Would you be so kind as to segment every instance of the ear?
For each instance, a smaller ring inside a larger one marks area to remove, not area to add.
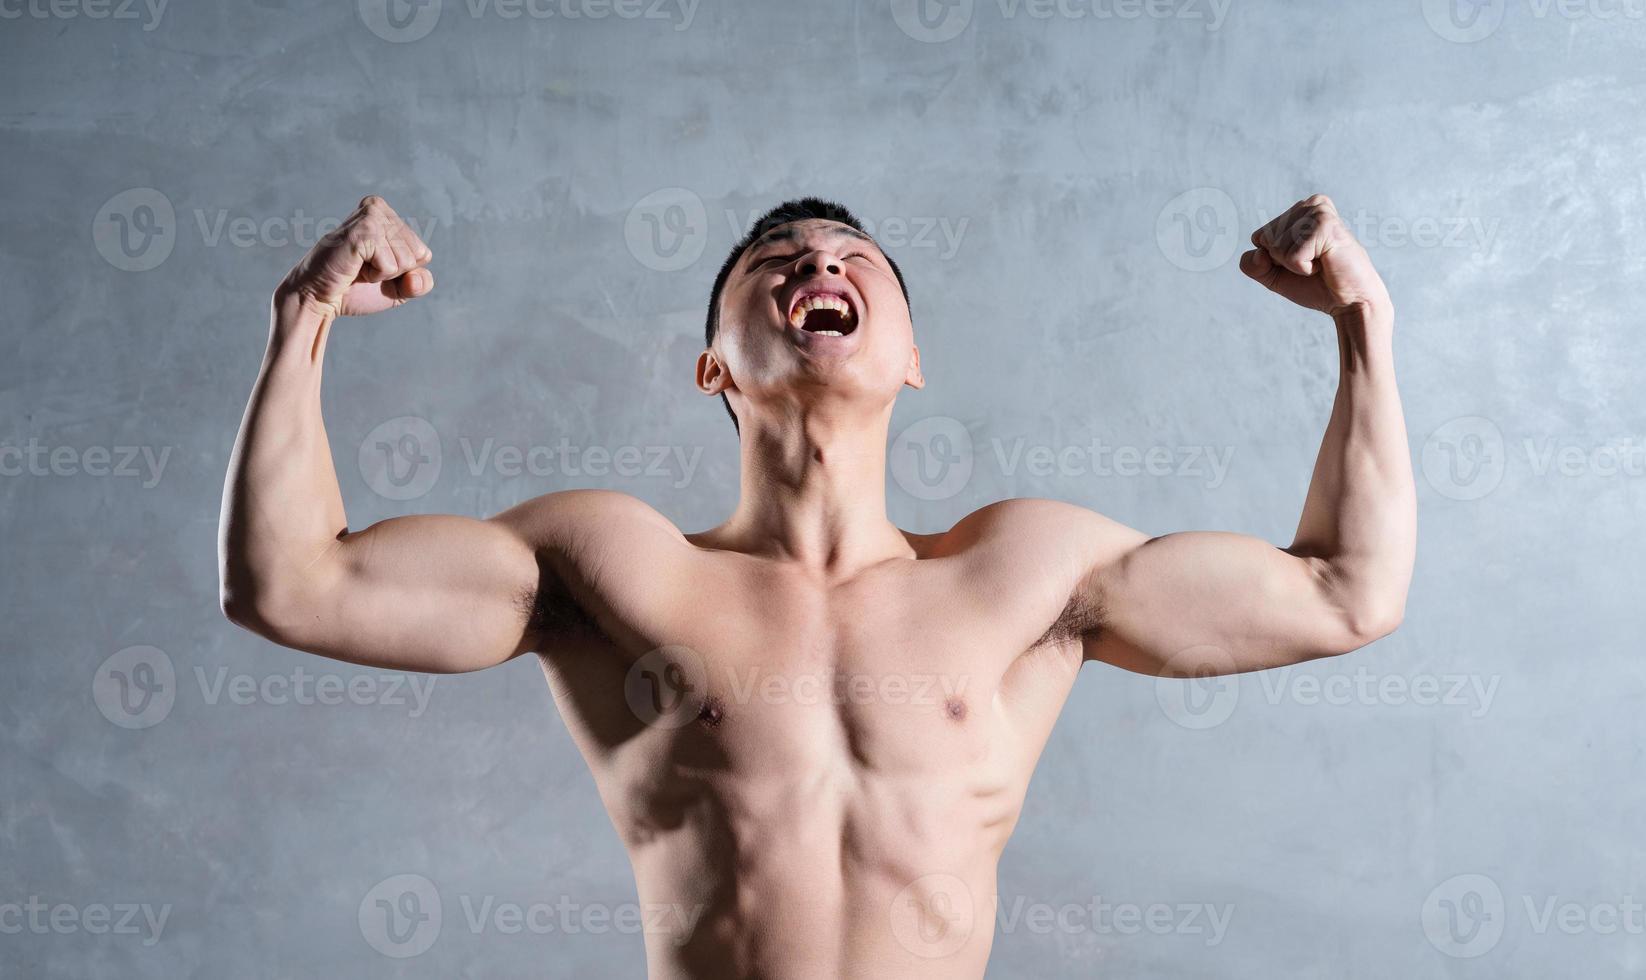
[[[696,362],[696,383],[701,392],[711,396],[717,395],[736,387],[731,376],[712,348],[703,350]]]
[[[918,346],[911,346],[910,358],[904,381],[906,385],[917,390],[924,387],[925,381],[921,370]]]

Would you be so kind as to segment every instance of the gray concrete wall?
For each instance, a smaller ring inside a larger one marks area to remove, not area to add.
[[[1270,0],[951,0],[950,5],[591,0],[123,5],[126,0],[0,0],[0,531],[0,958],[17,976],[640,976],[628,864],[531,661],[468,677],[406,679],[287,652],[229,626],[215,608],[214,530],[227,454],[261,352],[269,291],[325,220],[378,191],[426,231],[440,281],[431,301],[336,331],[327,372],[327,418],[353,525],[413,511],[486,514],[547,490],[596,485],[633,492],[694,529],[722,519],[737,487],[731,426],[690,384],[706,290],[722,254],[754,211],[801,192],[837,196],[867,218],[908,274],[929,387],[900,402],[888,492],[895,519],[928,531],[1002,495],[1059,496],[1155,533],[1195,526],[1289,539],[1336,380],[1331,329],[1241,279],[1232,260],[1247,231],[1312,190],[1334,194],[1389,280],[1400,310],[1398,356],[1419,478],[1421,551],[1405,628],[1357,656],[1193,689],[1090,667],[1055,732],[1003,868],[993,977],[1521,977],[1646,975],[1642,912],[1642,559],[1646,408],[1640,389],[1646,10],[1605,0],[1321,4]]]

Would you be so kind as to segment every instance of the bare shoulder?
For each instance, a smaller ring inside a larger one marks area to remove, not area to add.
[[[979,551],[990,559],[1042,563],[1072,563],[1085,566],[1109,553],[1118,553],[1144,540],[1144,535],[1091,509],[1061,501],[1041,498],[1014,498],[991,503],[967,515],[944,533],[931,536],[928,545],[937,556]]]
[[[604,543],[636,543],[641,539],[685,544],[684,537],[672,521],[638,498],[616,491],[578,489],[545,494],[524,502],[491,519],[511,529],[534,548],[569,550],[600,546]]]
[[[638,498],[612,490],[573,490],[547,494],[525,502],[491,519],[510,529],[535,553],[538,570],[535,583],[518,594],[516,604],[526,618],[528,632],[538,644],[610,635],[613,608],[647,604],[646,596],[669,596],[689,573],[687,558],[694,550],[672,521]]]
[[[992,503],[966,516],[947,531],[924,542],[929,556],[951,558],[960,562],[977,601],[1035,609],[1044,630],[1034,647],[1070,641],[1100,629],[1104,615],[1091,583],[1096,570],[1147,539],[1145,535],[1083,506],[1048,499],[1016,498]]]

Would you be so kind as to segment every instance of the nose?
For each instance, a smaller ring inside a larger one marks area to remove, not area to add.
[[[841,273],[841,260],[831,251],[824,249],[816,249],[800,257],[797,266],[798,273],[805,276],[820,275],[837,275]]]

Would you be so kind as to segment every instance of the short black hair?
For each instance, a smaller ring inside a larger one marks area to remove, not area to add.
[[[867,234],[861,222],[851,211],[839,203],[814,197],[805,197],[786,201],[767,211],[755,221],[745,235],[734,245],[715,278],[710,294],[705,327],[705,346],[712,346],[718,329],[720,295],[739,259],[755,242],[768,232],[782,225],[805,220],[824,220],[843,224],[861,233]],[[881,252],[890,266],[897,280],[906,303],[909,299],[908,290],[899,266],[882,248]],[[724,392],[723,403],[736,428],[739,424]]]

